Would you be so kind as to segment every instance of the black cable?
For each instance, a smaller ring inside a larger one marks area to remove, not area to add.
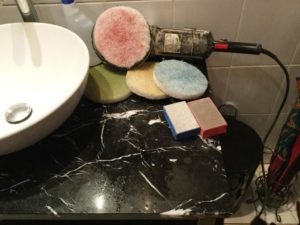
[[[277,57],[276,55],[271,52],[267,50],[262,48],[260,52],[270,57],[277,62],[284,72],[285,77],[286,81],[286,88],[283,99],[279,108],[272,123],[263,140],[263,146],[265,146],[267,140],[275,125],[286,102],[288,96],[290,85],[289,76],[288,72],[286,68],[283,64]],[[263,177],[265,179],[264,186],[264,197],[262,205],[262,207],[259,213],[255,218],[257,218],[261,216],[265,208],[267,199],[268,197],[268,190],[266,178],[266,172],[264,166],[264,160],[263,158],[264,154],[262,154],[261,159],[261,165]]]
[[[264,139],[263,138],[263,142],[264,144],[267,140],[277,121],[278,117],[279,117],[282,110],[284,106],[288,96],[290,85],[290,81],[288,72],[286,68],[283,64],[277,57],[276,55],[269,51],[265,49],[262,49],[261,52],[262,53],[270,57],[277,62],[284,72],[286,81],[286,88],[283,99],[279,108],[274,119],[272,124],[269,129]]]

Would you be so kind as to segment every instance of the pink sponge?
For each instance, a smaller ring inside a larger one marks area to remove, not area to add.
[[[200,130],[200,135],[204,138],[205,138],[221,134],[226,133],[227,129],[227,124],[225,120],[213,102],[209,97],[205,97],[207,98],[204,98],[188,102],[189,107],[200,127],[201,131]]]
[[[108,9],[99,16],[96,22],[93,33],[93,43],[98,55],[105,61],[120,68],[130,68],[145,58],[150,51],[151,36],[149,26],[143,15],[133,8],[121,6],[117,6]]]

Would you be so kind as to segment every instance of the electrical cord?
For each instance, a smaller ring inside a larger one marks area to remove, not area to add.
[[[268,56],[278,63],[279,67],[280,66],[284,73],[286,81],[286,87],[283,99],[279,108],[272,123],[265,136],[263,140],[263,145],[265,146],[267,139],[268,141],[269,136],[273,129],[275,125],[286,102],[288,96],[290,85],[289,75],[287,70],[283,63],[278,59],[276,55],[269,51],[263,48],[262,47],[261,52],[262,53]],[[264,166],[264,160],[263,155],[262,153],[261,160],[262,175],[265,180],[264,185],[264,198],[262,203],[262,207],[260,211],[254,219],[254,220],[260,217],[262,214],[265,208],[267,202],[268,196],[268,189],[266,179],[266,172]]]
[[[284,72],[285,77],[286,81],[286,88],[283,99],[279,108],[274,119],[272,124],[269,129],[266,135],[263,140],[263,142],[264,144],[267,140],[277,121],[278,117],[279,117],[282,110],[284,106],[288,96],[290,85],[290,81],[288,72],[286,68],[283,64],[277,57],[276,55],[271,52],[267,50],[262,48],[261,53],[262,53],[270,57],[277,62]]]

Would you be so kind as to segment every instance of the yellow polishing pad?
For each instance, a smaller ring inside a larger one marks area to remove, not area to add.
[[[89,75],[86,89],[85,94],[87,98],[94,102],[107,104],[112,103],[118,102],[127,99],[131,95],[131,91],[129,89],[126,84],[126,80],[125,73],[127,72],[122,72],[118,70],[111,69],[111,68],[103,64],[90,68]]]
[[[167,98],[168,96],[158,88],[154,82],[153,77],[153,73],[156,63],[152,62],[147,62],[132,70],[128,70],[127,73],[126,78],[126,82],[130,90],[134,93],[145,98],[153,100],[158,100]]]

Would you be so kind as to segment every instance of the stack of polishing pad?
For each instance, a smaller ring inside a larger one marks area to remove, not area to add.
[[[130,96],[131,92],[148,99],[157,100],[168,98],[170,96],[182,100],[188,100],[195,99],[202,96],[206,90],[208,85],[208,81],[201,71],[192,65],[182,61],[174,60],[166,60],[159,63],[151,62],[147,62],[134,69],[128,70],[127,73],[122,70],[117,70],[103,64],[90,69],[90,74],[85,95],[92,101],[102,103],[113,103],[124,100]]]
[[[130,70],[127,72],[126,81],[129,88],[132,92],[140,96],[150,99],[162,99],[168,96],[176,98],[176,99],[185,100],[195,99],[202,96],[206,90],[208,85],[208,82],[206,78],[202,73],[202,72],[192,65],[182,61],[174,60],[166,60],[159,63],[147,63],[133,70]]]

